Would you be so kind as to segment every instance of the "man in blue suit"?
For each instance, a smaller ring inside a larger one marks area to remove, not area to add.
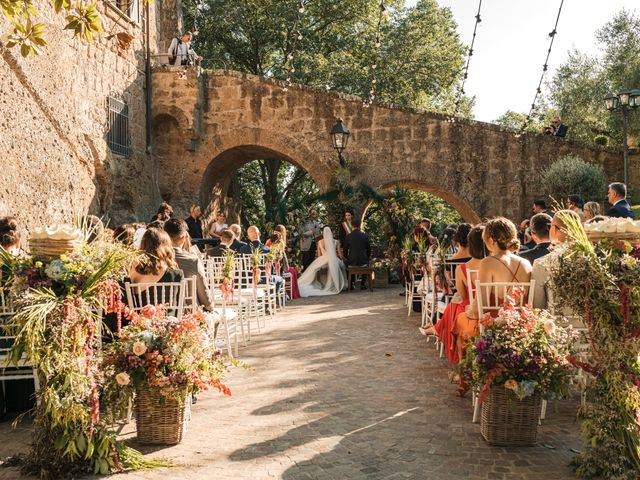
[[[634,219],[634,214],[629,204],[626,199],[627,191],[626,184],[619,182],[609,184],[607,197],[611,207],[606,211],[606,215],[610,217],[629,218]]]

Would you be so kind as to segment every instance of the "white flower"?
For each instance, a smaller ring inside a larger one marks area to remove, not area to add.
[[[115,378],[116,378],[116,381],[119,385],[124,386],[128,385],[130,383],[130,379],[129,375],[125,372],[120,372],[122,373],[117,374]]]
[[[550,319],[549,319],[544,322],[543,328],[548,335],[552,335],[556,330],[556,325],[554,321]]]
[[[53,280],[58,281],[62,279],[67,271],[66,267],[62,261],[58,259],[52,261],[46,266],[45,271],[46,276]]]
[[[143,342],[138,341],[133,344],[132,350],[135,355],[140,356],[144,354],[147,350],[147,345]]]

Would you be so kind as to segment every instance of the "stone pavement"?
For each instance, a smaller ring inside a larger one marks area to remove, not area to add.
[[[446,363],[417,331],[418,315],[407,316],[397,289],[386,289],[373,292],[359,292],[295,301],[241,352],[243,359],[255,368],[255,372],[232,370],[228,383],[233,392],[232,398],[209,392],[199,395],[184,443],[170,448],[149,448],[131,444],[154,456],[169,458],[181,467],[120,474],[115,479],[283,479],[287,480],[360,479],[510,479],[574,479],[570,462],[580,444],[579,426],[575,421],[577,399],[549,405],[547,417],[539,431],[539,446],[528,448],[498,448],[488,446],[481,437],[478,425],[471,424],[471,400],[455,397],[455,386],[448,382]],[[2,423],[0,435],[0,457],[23,450],[26,430],[15,432]],[[20,478],[13,469],[0,469],[0,478]],[[136,433],[129,431],[125,437],[133,439]]]

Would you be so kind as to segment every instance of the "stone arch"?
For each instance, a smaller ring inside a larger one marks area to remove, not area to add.
[[[203,170],[199,193],[199,202],[210,212],[214,210],[221,209],[234,214],[233,198],[229,198],[229,193],[233,193],[231,189],[234,175],[238,169],[250,162],[261,159],[276,159],[284,161],[304,169],[322,190],[329,185],[330,172],[328,168],[318,164],[318,159],[301,148],[294,154],[290,149],[256,144],[240,144],[223,149],[212,158]]]
[[[434,195],[449,203],[463,218],[465,222],[472,224],[480,223],[481,217],[467,201],[450,191],[440,186],[419,180],[409,180],[403,179],[384,184],[378,187],[379,191],[389,190],[398,185],[402,187],[426,192]],[[368,209],[373,201],[369,201],[364,208],[361,219],[363,222]]]

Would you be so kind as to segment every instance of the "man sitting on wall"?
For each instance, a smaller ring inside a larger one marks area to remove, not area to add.
[[[201,61],[203,57],[198,55],[193,49],[190,44],[192,37],[192,32],[186,32],[181,38],[175,37],[172,41],[168,50],[169,59],[169,63],[176,66],[185,65],[193,65],[197,59],[197,61]]]

